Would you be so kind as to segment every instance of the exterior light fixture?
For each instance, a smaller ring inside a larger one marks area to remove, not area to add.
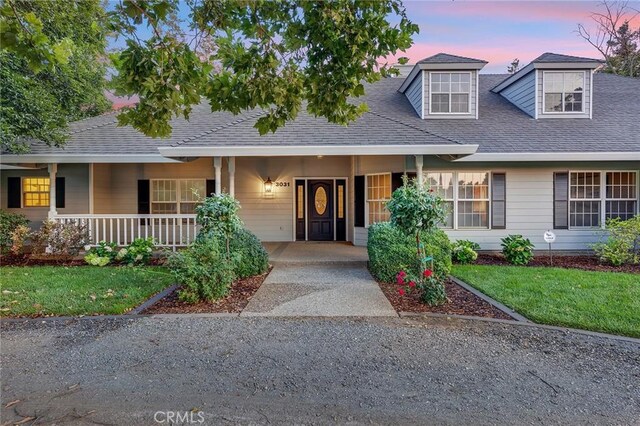
[[[264,182],[264,190],[266,194],[271,194],[273,191],[273,183],[270,178],[271,177],[267,177],[267,178]]]

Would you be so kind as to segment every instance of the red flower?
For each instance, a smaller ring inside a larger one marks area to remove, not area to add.
[[[405,294],[405,290],[402,288],[401,287],[398,291],[399,295],[402,296]]]
[[[404,284],[404,280],[399,274],[397,277],[397,283],[398,285],[402,285]]]
[[[406,277],[407,274],[406,273],[404,270],[402,270],[397,274],[403,278]]]
[[[414,281],[410,281],[408,284],[410,288],[411,287],[412,288],[416,286],[416,283]]]
[[[432,271],[430,269],[426,269],[425,271],[424,269],[423,275],[424,277],[429,278],[431,275],[432,277]]]

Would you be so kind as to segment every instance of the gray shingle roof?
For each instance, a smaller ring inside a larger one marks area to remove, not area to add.
[[[32,154],[100,154],[123,155],[146,154],[157,155],[159,147],[182,146],[318,145],[421,144],[479,144],[478,152],[489,153],[534,152],[640,152],[640,79],[598,73],[594,75],[594,102],[593,119],[533,119],[490,89],[509,75],[479,75],[479,120],[423,120],[419,118],[404,95],[397,91],[403,80],[398,78],[387,78],[366,87],[367,95],[361,99],[368,104],[370,111],[346,127],[328,123],[325,118],[316,118],[302,111],[298,118],[273,134],[261,136],[253,126],[261,111],[252,111],[237,115],[221,112],[211,113],[208,105],[204,103],[195,107],[189,121],[182,119],[173,120],[173,135],[165,139],[147,137],[129,127],[117,127],[115,113],[108,114],[72,123],[70,139],[64,148],[52,148],[40,143],[32,145]]]
[[[439,53],[432,56],[423,59],[417,62],[419,64],[423,64],[434,63],[432,64],[441,63],[445,64],[452,63],[487,63],[487,61],[475,59],[473,58],[465,57],[443,53]]]
[[[546,52],[541,55],[532,61],[534,63],[583,63],[587,62],[600,63],[603,61],[597,59],[581,57]]]

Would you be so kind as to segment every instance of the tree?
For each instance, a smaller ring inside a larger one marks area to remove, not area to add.
[[[631,23],[635,17],[640,16],[640,10],[631,7],[627,1],[604,1],[600,3],[603,12],[594,12],[591,17],[595,24],[595,28],[591,29],[582,24],[578,24],[578,34],[591,45],[603,56],[605,63],[603,71],[611,73],[633,77],[640,77],[640,26],[633,30]]]
[[[0,144],[3,150],[23,153],[31,140],[39,140],[51,145],[61,146],[66,138],[67,122],[103,113],[111,107],[104,94],[106,63],[104,53],[106,46],[106,14],[99,0],[85,0],[70,2],[51,0],[28,1],[24,0],[6,0],[0,10],[0,43],[2,47],[0,55]]]
[[[515,74],[520,68],[520,62],[518,58],[515,58],[507,68],[507,72],[510,74]]]

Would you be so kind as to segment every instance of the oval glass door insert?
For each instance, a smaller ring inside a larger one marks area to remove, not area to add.
[[[325,213],[327,206],[327,194],[324,188],[321,186],[316,189],[314,196],[314,203],[316,211],[318,215],[322,215]]]

